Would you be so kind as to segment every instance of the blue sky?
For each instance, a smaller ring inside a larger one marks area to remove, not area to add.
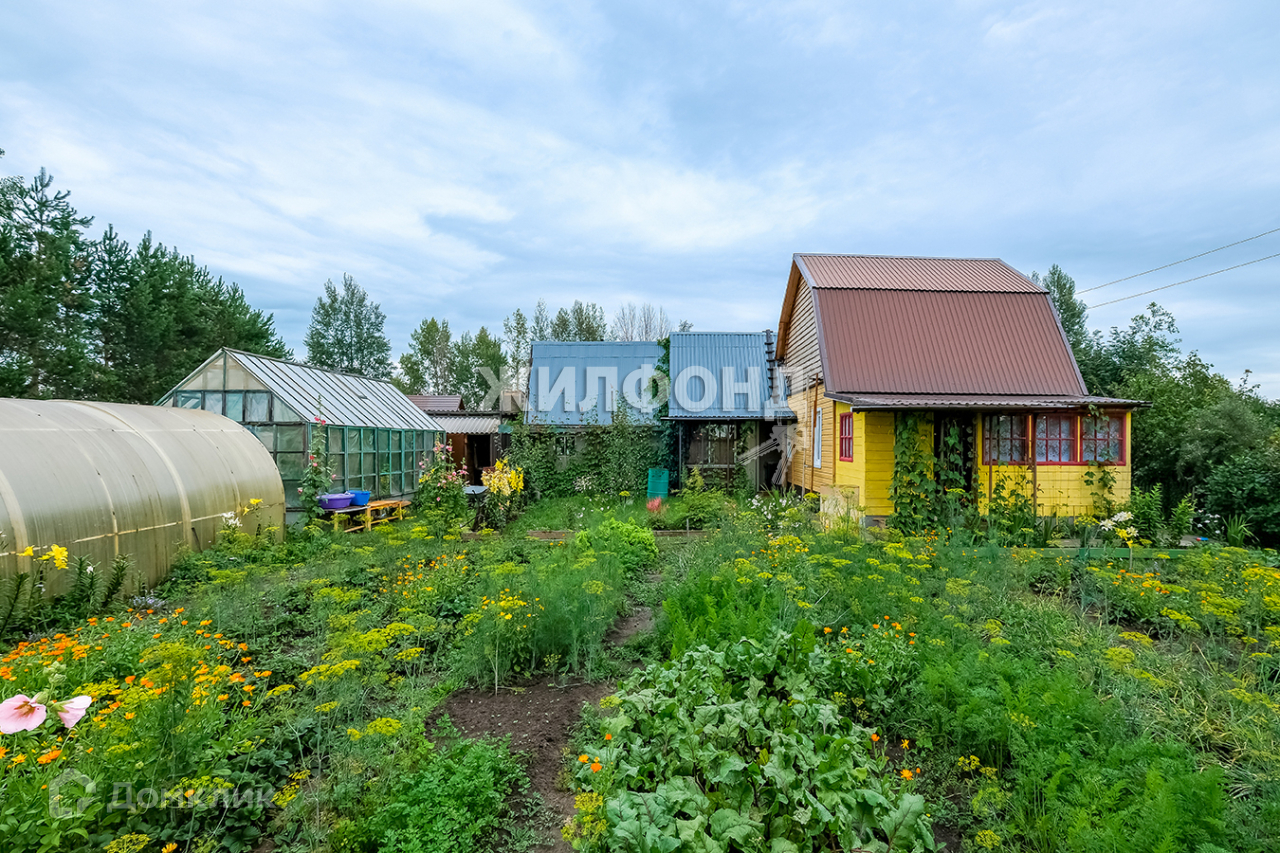
[[[1160,2],[724,3],[316,2],[43,2],[8,8],[0,67],[0,173],[29,175],[46,166],[79,207],[135,241],[145,229],[244,287],[254,305],[273,311],[284,337],[297,351],[322,281],[350,272],[382,304],[396,353],[422,317],[447,317],[454,328],[499,327],[503,315],[536,303],[652,301],[703,330],[759,330],[776,324],[792,251],[999,257],[1026,273],[1060,263],[1084,289],[1280,226],[1280,4]],[[1176,315],[1186,343],[1233,378],[1251,368],[1269,396],[1280,397],[1280,264],[1280,258],[1091,313],[1093,325],[1123,324],[1154,297]],[[1104,301],[1280,251],[1280,233],[1091,295]]]

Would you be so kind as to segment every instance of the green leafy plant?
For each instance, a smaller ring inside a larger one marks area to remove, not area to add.
[[[864,849],[918,851],[937,850],[923,798],[912,791],[911,770],[894,774],[874,732],[851,721],[827,696],[845,680],[843,651],[818,646],[811,625],[801,624],[792,635],[780,631],[764,642],[742,640],[719,652],[702,646],[661,667],[650,668],[626,681],[611,702],[618,712],[603,721],[603,731],[578,759],[577,788],[602,796],[608,827],[598,846],[609,851],[669,851],[680,849],[719,851]]]
[[[528,788],[527,776],[505,743],[485,740],[477,741],[458,739],[456,731],[442,727],[433,736],[438,743],[448,741],[421,771],[399,781],[394,799],[382,805],[360,823],[353,834],[358,848],[381,853],[469,853],[495,848],[501,832],[512,827],[511,797]]]
[[[594,530],[588,532],[585,542],[597,550],[613,553],[626,571],[633,574],[654,564],[658,558],[658,551],[652,530],[610,516]]]

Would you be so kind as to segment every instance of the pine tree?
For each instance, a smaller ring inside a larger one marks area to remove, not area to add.
[[[0,396],[79,398],[93,385],[95,373],[86,319],[93,306],[85,272],[83,231],[92,223],[92,217],[80,216],[67,200],[68,191],[49,192],[54,179],[43,170],[27,185],[13,178],[0,182]]]

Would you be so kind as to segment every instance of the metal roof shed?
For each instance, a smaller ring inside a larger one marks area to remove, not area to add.
[[[420,467],[428,462],[433,445],[443,432],[439,424],[389,382],[224,348],[218,351],[161,399],[157,405],[216,412],[244,425],[270,450],[282,477],[289,509],[300,509],[298,492],[314,430],[325,420],[329,456],[335,472],[334,490],[367,489],[378,497],[401,498],[415,493]]]
[[[0,577],[32,569],[34,559],[21,553],[31,546],[37,556],[54,543],[68,549],[71,557],[85,556],[100,568],[120,554],[131,556],[151,584],[166,575],[180,544],[199,549],[210,545],[223,525],[223,514],[248,507],[253,499],[261,501],[244,520],[247,527],[283,527],[285,507],[281,480],[271,457],[248,431],[224,418],[208,412],[111,403],[0,399],[0,441],[6,449],[0,457]],[[64,591],[67,574],[54,571],[46,575],[50,594]]]
[[[638,399],[642,393],[638,390],[654,373],[664,351],[657,342],[600,341],[596,342],[534,342],[531,346],[531,370],[529,380],[529,403],[526,415],[526,423],[583,426],[592,421],[602,425],[611,424],[616,407],[626,405],[634,421],[650,420],[653,412],[644,412],[627,402],[628,395]]]
[[[667,416],[674,420],[792,420],[794,415],[774,390],[775,379],[770,361],[771,332],[673,332],[670,336],[670,368],[672,385]]]

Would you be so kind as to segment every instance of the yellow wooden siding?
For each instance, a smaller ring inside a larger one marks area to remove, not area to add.
[[[1038,464],[1034,470],[1028,465],[982,465],[982,423],[980,419],[976,430],[977,442],[976,457],[979,461],[977,480],[981,504],[984,508],[995,487],[1003,481],[1006,491],[1016,491],[1030,497],[1034,484],[1038,514],[1065,517],[1093,513],[1095,504],[1095,489],[1085,481],[1089,473],[1098,471],[1097,467],[1077,464],[1069,465]],[[1131,413],[1127,413],[1125,420],[1126,463],[1108,466],[1116,481],[1111,492],[1111,499],[1117,503],[1127,501],[1131,492],[1131,459],[1132,455],[1131,434]]]
[[[839,460],[839,422],[841,416],[851,412],[849,404],[837,403],[833,412],[836,428],[836,456],[835,483],[837,487],[856,487],[861,492],[865,486],[865,412],[852,412],[853,438],[852,461]]]
[[[886,516],[894,513],[890,496],[894,465],[894,413],[882,411],[863,412],[866,424],[865,452],[865,487],[863,491],[863,503],[867,508],[867,514],[874,516]]]

